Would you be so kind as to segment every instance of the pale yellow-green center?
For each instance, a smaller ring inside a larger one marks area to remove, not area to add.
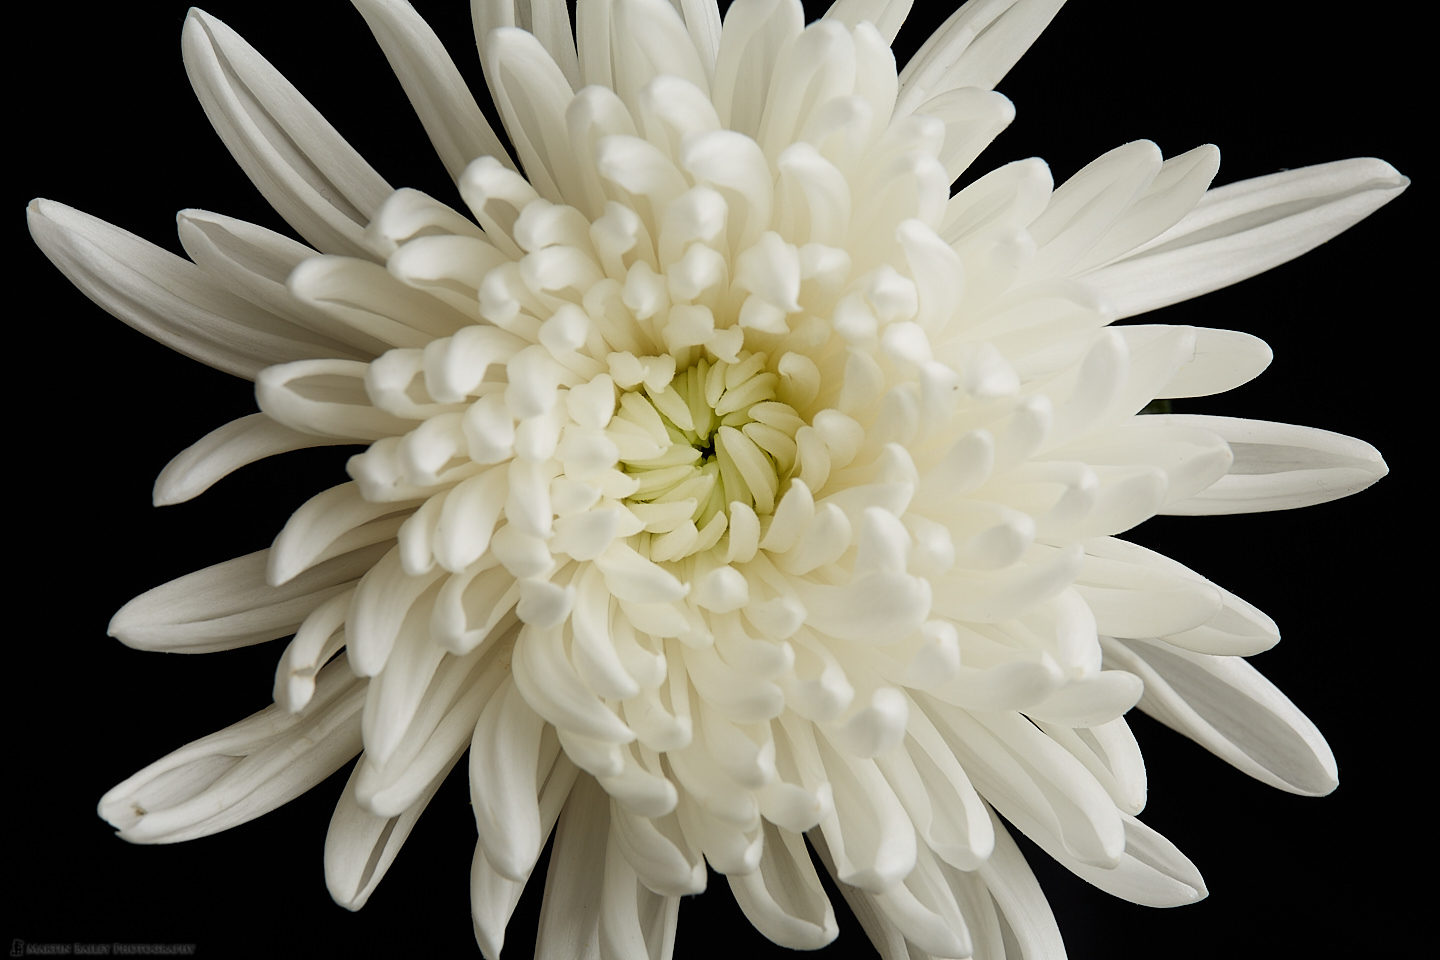
[[[731,502],[741,502],[761,517],[773,512],[782,482],[796,466],[796,432],[805,424],[792,407],[775,399],[778,376],[766,368],[765,354],[740,354],[735,363],[703,358],[680,372],[660,391],[643,384],[621,394],[616,416],[656,440],[656,455],[621,457],[620,467],[639,484],[625,502],[646,526],[654,559],[676,559],[715,546],[724,534]]]

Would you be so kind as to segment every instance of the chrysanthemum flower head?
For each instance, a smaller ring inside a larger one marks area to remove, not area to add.
[[[186,67],[209,117],[247,174],[309,245],[221,215],[186,210],[179,224],[189,263],[58,203],[32,204],[35,240],[81,289],[125,321],[203,362],[254,380],[260,412],[220,428],[177,457],[156,484],[157,503],[184,501],[242,464],[311,445],[360,444],[343,480],[297,509],[269,548],[148,591],[117,613],[110,632],[143,649],[218,650],[287,636],[271,708],[156,762],[106,795],[100,811],[129,840],[158,843],[205,835],[269,811],[360,755],[330,826],[324,861],[332,895],[361,907],[443,779],[466,754],[478,837],[471,878],[476,936],[485,955],[498,956],[512,909],[553,833],[538,955],[669,956],[679,899],[722,874],[749,920],[777,944],[814,949],[837,935],[816,865],[832,874],[884,957],[1057,957],[1064,951],[1043,897],[997,813],[1083,879],[1141,904],[1177,905],[1205,895],[1197,870],[1173,845],[1135,819],[1146,799],[1143,766],[1123,714],[1139,706],[1265,782],[1302,794],[1333,789],[1335,762],[1312,724],[1243,660],[1279,638],[1265,614],[1188,568],[1116,536],[1153,515],[1230,513],[1307,506],[1358,491],[1385,473],[1378,454],[1363,442],[1303,427],[1198,415],[1140,415],[1154,399],[1204,397],[1248,382],[1270,361],[1263,342],[1230,330],[1114,322],[1237,281],[1320,244],[1404,189],[1404,179],[1376,159],[1322,165],[1211,190],[1219,153],[1208,145],[1168,159],[1148,141],[1115,148],[1057,187],[1038,159],[1001,166],[952,195],[952,185],[1014,114],[993,87],[1056,12],[1050,0],[971,0],[900,71],[889,48],[908,3],[844,0],[808,27],[794,0],[736,0],[722,20],[708,0],[582,0],[571,19],[561,3],[475,3],[476,35],[513,161],[429,29],[402,0],[356,0],[456,182],[464,209],[385,183],[253,49],[213,16],[193,11],[183,33]]]

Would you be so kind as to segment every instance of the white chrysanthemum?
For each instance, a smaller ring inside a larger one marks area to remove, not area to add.
[[[898,73],[888,46],[909,8],[903,0],[843,0],[808,28],[794,0],[736,0],[722,23],[710,0],[581,0],[573,37],[563,3],[475,3],[485,73],[523,174],[512,163],[434,36],[403,0],[357,0],[469,207],[463,214],[415,190],[391,190],[256,52],[218,20],[194,11],[183,34],[186,65],[208,115],[248,175],[311,246],[208,212],[180,215],[188,263],[68,207],[37,200],[30,212],[36,242],[83,291],[125,321],[194,358],[255,381],[260,412],[220,428],[177,457],[157,482],[157,502],[184,501],[246,462],[313,445],[364,443],[341,482],[296,511],[271,547],[144,593],[116,615],[111,632],[135,647],[214,651],[289,635],[269,709],[162,759],[105,795],[100,811],[129,840],[160,843],[209,834],[274,809],[360,754],[330,827],[324,864],[332,894],[352,909],[364,904],[442,779],[467,751],[478,839],[471,877],[476,938],[491,957],[548,836],[555,834],[537,954],[558,957],[587,942],[604,958],[669,956],[678,901],[719,870],[755,927],[781,945],[817,948],[837,933],[811,847],[885,957],[1063,957],[1050,910],[997,813],[1083,879],[1137,903],[1172,906],[1205,895],[1194,865],[1143,823],[1144,769],[1123,715],[1138,705],[1262,781],[1302,794],[1332,790],[1335,764],[1315,727],[1242,659],[1278,639],[1266,615],[1189,569],[1115,536],[1151,516],[1278,510],[1343,497],[1384,475],[1383,461],[1363,442],[1308,428],[1227,418],[1137,414],[1156,398],[1209,396],[1248,381],[1269,363],[1264,343],[1231,330],[1111,323],[1251,276],[1321,243],[1396,195],[1406,182],[1381,161],[1354,159],[1209,190],[1219,153],[1207,146],[1165,161],[1148,141],[1116,148],[1055,189],[1038,159],[998,168],[951,197],[949,187],[1013,115],[993,86],[1053,16],[1059,0],[971,0]]]

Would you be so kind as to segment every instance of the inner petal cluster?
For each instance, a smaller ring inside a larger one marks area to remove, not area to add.
[[[805,424],[792,407],[775,399],[778,376],[765,368],[765,355],[746,353],[734,364],[703,357],[658,390],[646,384],[620,394],[618,410],[606,434],[614,442],[624,473],[635,480],[636,488],[623,502],[645,525],[638,547],[654,561],[677,560],[718,546],[725,536],[731,504],[739,503],[767,518],[774,510],[782,481],[789,478],[797,459],[796,431]]]

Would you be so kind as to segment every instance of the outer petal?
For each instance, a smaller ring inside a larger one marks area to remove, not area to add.
[[[992,89],[1029,48],[1063,5],[1064,0],[971,0],[954,13],[926,42],[901,72],[901,97],[897,115],[908,113],[919,102],[960,87]]]
[[[467,164],[478,156],[491,156],[508,166],[513,166],[506,151],[480,109],[441,42],[414,9],[405,0],[351,0],[370,27],[404,89],[443,163],[453,179],[458,179]]]
[[[323,117],[265,59],[228,26],[201,11],[192,8],[182,34],[182,47],[187,72],[209,119],[237,161],[268,201],[310,244],[323,252],[368,255],[362,238],[365,225],[392,190]]]
[[[539,957],[563,957],[578,960],[600,960],[599,925],[602,906],[609,821],[609,806],[601,789],[592,778],[581,776],[562,813],[557,827],[544,889],[535,954]]]
[[[359,715],[365,684],[352,676],[343,658],[323,670],[314,697],[306,708],[293,715],[274,705],[216,733],[188,745],[155,762],[108,792],[100,801],[99,814],[117,828],[121,837],[136,843],[170,843],[209,835],[261,816],[316,786],[360,750]]]
[[[1139,708],[1192,739],[1242,771],[1276,788],[1303,795],[1327,795],[1339,783],[1334,755],[1313,723],[1280,691],[1242,658],[1197,654],[1156,641],[1124,641],[1104,639],[1107,660],[1142,677],[1146,687]]]
[[[471,0],[472,19],[477,46],[484,53],[489,35],[495,30],[507,27],[518,27],[533,34],[562,71],[572,87],[580,88],[580,66],[567,3],[563,0]],[[602,3],[588,3],[580,6],[590,8],[601,7],[606,17],[613,0],[606,0]]]
[[[275,421],[262,413],[240,418],[212,431],[174,457],[161,472],[155,483],[153,501],[156,506],[177,504],[192,499],[238,468],[276,454],[318,446],[348,443],[346,439],[326,439],[294,430]]]
[[[388,343],[369,336],[298,299],[287,287],[288,276],[304,261],[317,256],[317,252],[306,245],[258,225],[202,210],[182,210],[177,216],[179,238],[187,254],[214,279],[247,300],[311,332],[310,339],[329,348],[324,356],[369,360],[389,347]]]
[[[1369,487],[1389,472],[1379,452],[1362,440],[1314,428],[1263,421],[1194,415],[1172,415],[1167,420],[1212,431],[1227,440],[1235,459],[1226,475],[1199,494],[1164,507],[1160,513],[1180,515],[1203,515],[1263,512],[1309,506],[1345,497]]]
[[[1410,182],[1382,160],[1359,158],[1281,172],[1211,190],[1187,217],[1127,256],[1084,276],[1102,294],[1119,319],[1189,299],[1253,276],[1303,254],[1355,224],[1402,192]]]
[[[768,822],[763,822],[764,844],[759,869],[749,874],[728,876],[731,890],[745,915],[767,938],[783,946],[799,950],[818,949],[836,938],[838,929],[831,905],[821,885],[802,836],[776,827]]]
[[[265,578],[269,550],[260,551],[199,570],[141,594],[122,607],[110,621],[109,633],[130,647],[192,653],[211,652],[262,642],[293,633],[310,611],[325,600],[347,588],[374,564],[389,544],[360,549],[317,566],[280,587],[270,587]]]
[[[1015,842],[999,819],[992,816],[995,838],[994,852],[978,871],[996,905],[1001,921],[1008,932],[1006,960],[1064,960],[1066,954],[1062,938],[1049,903]],[[1008,947],[1009,942],[1019,948],[1013,959]]]
[[[826,19],[835,19],[853,28],[863,21],[872,23],[888,43],[893,43],[897,34],[913,6],[914,0],[836,0],[824,15]]]
[[[252,379],[267,365],[298,359],[334,355],[335,351],[321,338],[229,292],[197,266],[130,233],[62,204],[37,198],[27,209],[30,231],[37,245],[76,287],[100,307],[151,338],[191,358],[234,375]]]
[[[379,816],[363,808],[356,798],[356,785],[360,769],[357,765],[333,814],[325,841],[324,862],[327,888],[335,902],[352,911],[363,907],[391,864],[420,816],[458,757],[458,752],[421,791],[417,799],[396,816]]]

